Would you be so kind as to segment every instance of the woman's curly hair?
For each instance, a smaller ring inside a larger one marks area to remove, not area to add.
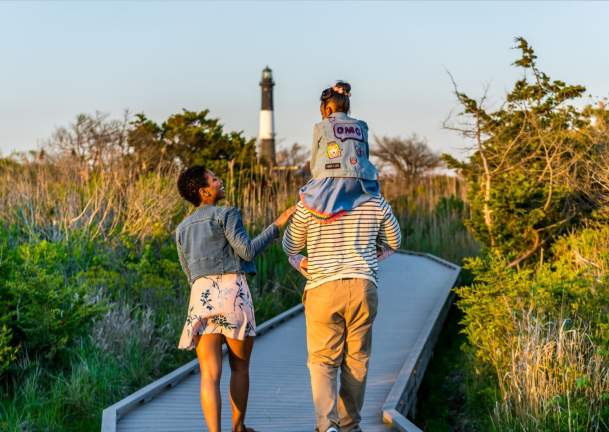
[[[205,175],[207,171],[205,167],[201,165],[194,165],[184,170],[179,176],[177,182],[177,187],[181,196],[196,207],[200,205],[201,201],[199,193],[199,189],[208,186],[207,180]]]

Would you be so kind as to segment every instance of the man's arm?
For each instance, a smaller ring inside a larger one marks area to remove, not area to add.
[[[400,247],[401,241],[401,232],[399,224],[393,213],[390,205],[382,197],[380,202],[382,215],[382,221],[378,236],[378,238],[380,245],[395,251]]]
[[[304,208],[302,202],[298,202],[296,210],[284,234],[282,243],[283,249],[288,256],[296,255],[305,248],[306,244],[308,213]]]

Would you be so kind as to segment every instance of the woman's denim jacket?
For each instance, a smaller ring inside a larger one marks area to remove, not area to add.
[[[365,122],[348,116],[346,113],[338,112],[331,115],[314,126],[314,130],[310,164],[312,177],[316,179],[331,177],[344,177],[359,178],[367,180],[377,180],[378,175],[375,167],[369,160],[368,127]]]
[[[250,239],[244,228],[240,211],[234,207],[204,206],[197,209],[180,223],[176,230],[176,242],[180,263],[191,284],[201,276],[216,274],[237,273],[243,273],[256,274],[256,269],[254,259],[274,239],[278,237],[280,231],[273,223],[254,239]]]

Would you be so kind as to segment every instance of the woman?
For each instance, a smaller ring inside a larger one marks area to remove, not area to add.
[[[252,274],[256,271],[254,258],[268,246],[279,234],[279,229],[285,226],[294,211],[295,206],[283,212],[276,221],[255,238],[250,239],[244,228],[239,210],[233,207],[224,207],[215,205],[224,197],[223,183],[215,174],[201,166],[192,166],[180,174],[177,184],[180,195],[197,208],[180,223],[176,231],[176,241],[180,262],[192,287],[187,318],[179,344],[180,349],[196,349],[201,371],[201,405],[209,432],[220,432],[221,404],[219,385],[222,366],[222,343],[226,342],[231,370],[230,393],[233,432],[251,432],[244,425],[249,386],[249,362],[255,334],[255,321],[252,301],[245,274]]]

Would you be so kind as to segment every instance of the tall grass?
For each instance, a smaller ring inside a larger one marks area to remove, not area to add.
[[[584,321],[574,323],[569,320],[559,320],[552,322],[542,322],[529,311],[523,311],[516,319],[516,335],[505,342],[509,348],[509,368],[497,371],[501,399],[497,403],[493,414],[497,429],[530,431],[547,430],[582,431],[599,431],[609,429],[609,364],[592,340],[588,326]]]
[[[61,366],[50,368],[43,359],[21,351],[2,381],[3,394],[0,398],[0,429],[9,431],[50,430],[93,430],[99,428],[102,409],[189,359],[195,354],[178,351],[175,346],[184,321],[189,287],[179,271],[172,232],[179,221],[192,210],[178,195],[175,186],[178,169],[168,165],[147,173],[136,172],[127,162],[94,167],[69,154],[4,164],[0,166],[0,224],[10,229],[16,244],[37,244],[44,241],[65,244],[64,250],[85,250],[82,257],[67,260],[70,272],[82,276],[90,288],[90,299],[102,305],[105,311],[89,324],[86,336],[73,340]],[[403,247],[435,253],[449,259],[458,259],[475,247],[459,219],[467,211],[458,178],[423,178],[420,183],[403,188],[394,178],[383,179],[382,187],[405,231]],[[236,173],[230,164],[226,179],[226,204],[238,206],[252,235],[264,228],[283,210],[298,200],[298,189],[305,180],[292,172],[278,171],[271,174],[262,166]],[[257,321],[261,322],[299,302],[301,297],[303,280],[289,265],[279,243],[275,243],[257,259],[258,274],[248,279],[255,303]]]
[[[85,233],[91,239],[101,238],[106,239],[119,235],[128,235],[142,240],[167,233],[175,222],[176,217],[185,212],[186,206],[175,192],[176,168],[170,165],[151,173],[136,173],[127,162],[100,169],[92,169],[87,163],[75,157],[65,155],[33,161],[28,161],[0,168],[0,221],[18,227],[27,238],[43,238],[55,241],[66,238],[73,232]]]
[[[386,177],[382,179],[382,191],[385,197],[389,200],[402,228],[402,248],[415,251],[428,252],[454,262],[460,264],[463,258],[477,255],[480,247],[465,227],[464,222],[469,216],[469,207],[466,200],[466,192],[463,181],[459,177],[446,175],[422,176],[414,182],[407,182],[395,177]]]

